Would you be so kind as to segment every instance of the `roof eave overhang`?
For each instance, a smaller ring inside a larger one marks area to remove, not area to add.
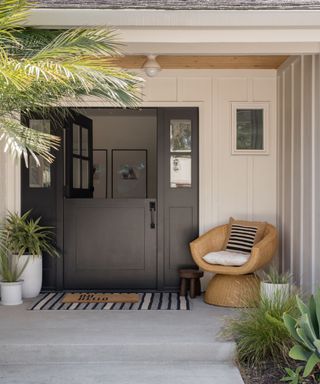
[[[190,47],[194,46],[190,52],[199,54],[214,53],[216,47],[220,46],[218,53],[229,53],[227,46],[232,46],[232,52],[236,54],[234,44],[250,45],[257,44],[258,53],[263,53],[266,46],[266,53],[282,53],[290,54],[319,52],[320,34],[320,10],[304,11],[255,10],[245,11],[187,10],[176,11],[164,10],[100,9],[57,9],[43,8],[32,10],[27,24],[37,27],[56,28],[63,28],[79,26],[88,26],[105,25],[114,27],[118,29],[122,40],[129,48],[134,47],[131,53],[139,53],[148,52],[150,46],[159,48],[158,53],[177,53],[180,47],[185,55]],[[214,43],[213,52],[210,52],[210,47]]]

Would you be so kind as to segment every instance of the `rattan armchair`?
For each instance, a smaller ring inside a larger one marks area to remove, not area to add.
[[[255,299],[259,293],[260,279],[253,273],[255,272],[270,262],[276,252],[278,241],[277,229],[272,224],[267,224],[263,237],[252,249],[251,254],[247,262],[241,266],[231,266],[215,265],[207,263],[202,257],[210,252],[222,251],[228,232],[228,224],[214,228],[190,243],[192,256],[196,264],[204,271],[215,273],[209,284],[205,293],[204,299],[206,303],[214,305],[233,307],[243,307],[251,300]]]

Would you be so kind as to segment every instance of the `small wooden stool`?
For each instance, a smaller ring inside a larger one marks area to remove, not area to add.
[[[179,271],[180,281],[180,296],[185,296],[187,293],[189,287],[190,289],[190,298],[194,298],[197,296],[201,295],[201,290],[200,279],[203,275],[203,272],[198,270],[192,269],[182,269]]]

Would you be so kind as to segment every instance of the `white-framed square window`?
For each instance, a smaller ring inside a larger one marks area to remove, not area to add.
[[[269,118],[269,103],[265,102],[232,102],[232,155],[264,155],[268,154]]]

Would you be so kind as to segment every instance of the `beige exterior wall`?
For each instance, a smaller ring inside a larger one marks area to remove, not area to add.
[[[2,143],[0,145],[0,220],[2,219],[8,210],[20,212],[20,163],[17,159],[15,162],[8,153],[4,153],[4,149]]]
[[[4,217],[3,216],[5,212],[5,208],[6,204],[5,199],[6,193],[5,188],[6,182],[5,165],[5,161],[4,157],[3,148],[4,147],[0,146],[1,151],[0,152],[0,217]]]
[[[320,248],[319,224],[320,204],[319,196],[320,170],[320,152],[319,109],[320,105],[319,90],[319,76],[320,70],[319,55],[306,55],[293,58],[280,69],[278,75],[278,103],[279,117],[278,144],[279,157],[278,178],[278,224],[281,235],[281,243],[280,252],[282,269],[292,272],[296,283],[302,286],[305,291],[313,291],[320,283],[320,269],[318,260]]]

